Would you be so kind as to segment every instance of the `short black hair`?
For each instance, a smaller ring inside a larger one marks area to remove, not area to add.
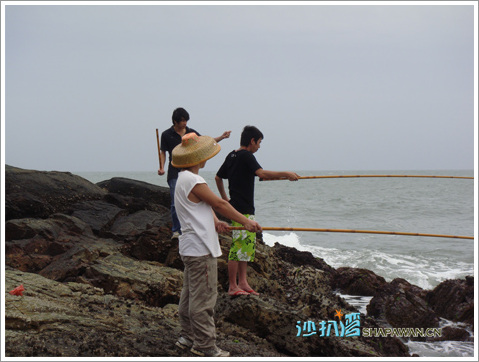
[[[189,115],[187,111],[183,108],[179,107],[181,108],[176,108],[173,112],[172,116],[172,120],[173,124],[181,122],[182,120],[183,119],[187,121],[189,120]]]
[[[257,127],[253,126],[245,126],[242,132],[240,141],[240,145],[246,147],[250,144],[251,139],[254,139],[255,142],[258,142],[259,138],[264,139],[264,137],[262,133]]]

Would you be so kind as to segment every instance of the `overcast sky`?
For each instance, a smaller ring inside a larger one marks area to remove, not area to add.
[[[70,171],[157,171],[158,155],[155,130],[163,131],[171,126],[171,113],[177,107],[184,107],[190,114],[189,126],[205,135],[218,136],[225,130],[232,130],[231,138],[221,142],[222,152],[207,164],[207,170],[216,170],[228,152],[239,147],[240,132],[245,125],[256,125],[266,136],[256,156],[263,168],[273,170],[416,170],[474,169],[474,101],[474,2],[464,5],[415,5],[414,1],[398,5],[329,5],[310,3],[306,5],[227,6],[223,5],[167,5],[151,2],[146,5],[65,5],[19,5],[2,2],[5,18],[5,99],[5,164],[28,169]]]

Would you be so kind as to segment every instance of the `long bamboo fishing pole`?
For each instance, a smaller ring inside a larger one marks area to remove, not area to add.
[[[157,128],[156,130],[157,145],[158,151],[159,161],[159,165],[161,168],[161,157],[160,146],[159,133]]]
[[[422,178],[440,178],[463,179],[474,179],[474,177],[460,176],[449,176],[427,175],[326,175],[322,176],[301,176],[297,179],[311,179],[344,178],[350,178],[373,177],[388,177],[393,178],[397,177]],[[289,180],[284,177],[283,178],[263,179],[259,180],[262,181]]]
[[[400,235],[413,236],[434,237],[451,238],[466,239],[470,239],[474,240],[474,237],[468,236],[445,235],[437,234],[417,233],[397,232],[383,231],[363,230],[341,229],[312,228],[306,228],[284,227],[262,227],[262,231],[294,231],[317,232],[326,232],[349,233],[362,233],[377,234]],[[242,226],[233,227],[231,226],[228,228],[231,230],[243,230],[246,229]]]

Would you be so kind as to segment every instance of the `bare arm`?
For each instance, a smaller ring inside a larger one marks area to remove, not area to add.
[[[245,226],[248,231],[254,232],[258,232],[262,231],[261,226],[255,221],[251,220],[247,218],[242,214],[237,211],[226,201],[220,198],[211,191],[207,184],[197,184],[192,190],[188,197],[191,201],[196,202],[199,200],[203,201],[210,205],[214,210],[220,213],[226,217],[238,222]],[[217,219],[215,219],[215,225],[218,229]]]
[[[158,171],[158,175],[160,175],[160,176],[165,174],[164,166],[166,158],[166,152],[162,150],[160,152],[160,167]]]
[[[229,201],[229,199],[226,193],[224,185],[223,179],[217,176],[215,176],[215,179],[218,190],[223,200]]]
[[[231,131],[225,131],[222,135],[214,138],[216,142],[220,142],[222,140],[226,138],[229,138],[231,133]]]
[[[297,181],[299,176],[295,173],[294,172],[282,171],[272,171],[261,169],[256,170],[256,174],[259,178],[267,180],[268,179],[287,179],[291,181]]]

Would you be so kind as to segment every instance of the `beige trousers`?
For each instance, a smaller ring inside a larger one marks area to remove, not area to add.
[[[193,348],[198,349],[209,349],[215,347],[216,333],[214,319],[214,309],[217,297],[217,258],[209,255],[199,257],[181,256],[184,266],[183,286],[180,298],[179,307],[179,314],[181,329],[181,336],[194,342]]]

